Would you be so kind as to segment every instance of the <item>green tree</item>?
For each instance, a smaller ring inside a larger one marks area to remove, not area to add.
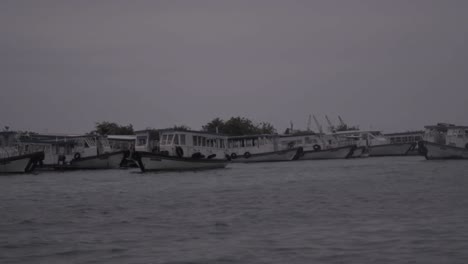
[[[272,134],[276,133],[276,130],[273,125],[267,122],[262,122],[259,126],[260,134]]]
[[[94,133],[100,135],[132,135],[134,134],[134,130],[132,125],[131,124],[124,126],[120,125],[116,123],[112,122],[102,121],[104,122],[97,122],[95,126],[95,130],[91,133]]]
[[[175,130],[182,131],[186,131],[190,130],[190,127],[189,127],[185,125],[174,125],[173,129]]]
[[[229,120],[225,121],[219,118],[214,119],[203,126],[203,130],[209,132],[215,133],[217,132],[228,135],[237,136],[242,135],[265,134],[272,134],[276,132],[275,128],[269,122],[264,122],[256,124],[248,118],[242,117],[231,117]]]
[[[223,133],[225,124],[223,120],[218,117],[214,119],[206,124],[207,125],[202,126],[203,130],[208,132],[215,133],[216,133],[217,129],[220,133]]]

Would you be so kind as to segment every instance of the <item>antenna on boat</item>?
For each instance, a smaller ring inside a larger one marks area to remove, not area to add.
[[[291,119],[290,124],[290,130],[292,133],[293,129],[293,123]]]
[[[307,125],[307,131],[308,131],[312,130],[310,129],[311,125],[311,115],[309,114]]]

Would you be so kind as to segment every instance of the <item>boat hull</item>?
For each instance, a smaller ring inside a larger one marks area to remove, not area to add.
[[[203,159],[183,158],[164,156],[156,153],[146,152],[135,152],[133,158],[142,172],[149,171],[169,171],[173,170],[177,171],[182,170],[199,170],[216,169],[225,168],[230,161],[225,160],[213,159]]]
[[[468,149],[464,148],[456,147],[445,145],[429,142],[423,141],[422,146],[423,146],[421,151],[425,156],[427,160],[448,159],[468,159]],[[420,146],[421,147],[421,143]]]
[[[330,149],[315,151],[305,151],[300,155],[299,160],[312,160],[331,159],[345,159],[349,157],[353,154],[353,150],[357,147],[353,146],[346,146],[344,147],[334,148]]]
[[[232,162],[239,163],[243,163],[266,162],[290,161],[296,159],[297,159],[299,148],[295,148],[291,149],[272,152],[262,153],[247,155],[246,154],[239,156],[235,157],[232,157]]]
[[[347,158],[359,158],[366,157],[368,156],[367,149],[366,147],[362,146],[358,147],[356,147],[352,152],[350,156]]]
[[[81,158],[77,159],[73,159],[70,163],[70,165],[65,165],[59,168],[68,169],[115,169],[120,168],[122,162],[129,153],[126,151],[118,151],[120,152],[107,153],[100,155]]]
[[[33,153],[24,155],[5,158],[0,159],[0,173],[4,174],[8,173],[28,173],[33,171],[37,165],[44,157],[44,153],[42,152]]]
[[[373,157],[386,156],[403,156],[407,155],[411,148],[414,147],[412,143],[402,143],[400,144],[390,144],[380,145],[370,146],[369,149],[369,156]]]

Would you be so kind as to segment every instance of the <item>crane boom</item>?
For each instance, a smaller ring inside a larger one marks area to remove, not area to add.
[[[338,118],[340,122],[341,126],[346,126],[345,122],[343,120],[339,114],[338,117]]]
[[[320,134],[323,134],[323,130],[322,127],[315,116],[315,114],[313,117],[318,130],[319,130]]]
[[[335,130],[335,128],[331,122],[327,115],[325,117],[329,126],[328,128],[330,132],[334,132]]]

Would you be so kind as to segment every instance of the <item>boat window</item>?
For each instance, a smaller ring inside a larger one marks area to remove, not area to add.
[[[241,147],[245,147],[245,141],[243,140],[241,140]]]
[[[185,134],[181,134],[180,136],[179,134],[180,140],[180,145],[185,145],[186,143],[185,138]]]
[[[167,139],[167,135],[164,135],[162,136],[161,145],[166,145]]]
[[[138,136],[137,139],[137,146],[142,146],[146,145],[147,140],[146,136]]]
[[[172,143],[174,135],[173,134],[169,134],[171,135],[168,135],[167,145],[173,144]]]
[[[192,141],[193,139],[193,146],[198,146],[198,137],[197,136],[193,136]]]
[[[205,137],[201,137],[202,141],[202,144],[201,144],[204,148],[206,145],[206,138]]]
[[[247,147],[251,147],[252,145],[252,141],[248,139],[244,140],[246,141],[246,145]]]
[[[179,136],[180,135],[176,134],[174,136],[174,145],[179,145]]]

